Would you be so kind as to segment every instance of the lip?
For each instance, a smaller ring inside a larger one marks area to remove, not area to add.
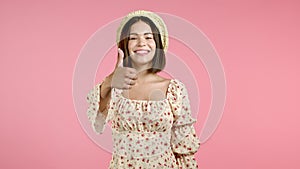
[[[138,50],[134,50],[134,53],[138,55],[146,55],[151,52],[149,51],[151,50],[143,49],[136,49]]]

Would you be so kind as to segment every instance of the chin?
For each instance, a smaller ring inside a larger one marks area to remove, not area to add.
[[[150,55],[143,56],[135,55],[131,57],[132,62],[133,62],[137,65],[143,65],[147,64],[152,63],[152,59],[155,57]]]
[[[144,61],[138,60],[134,60],[136,61],[132,60],[132,65],[134,68],[143,67],[146,69],[153,67],[152,66],[152,60],[146,61],[142,60]]]

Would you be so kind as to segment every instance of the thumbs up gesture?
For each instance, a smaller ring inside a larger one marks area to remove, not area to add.
[[[115,66],[115,68],[113,72],[111,84],[111,87],[121,89],[130,89],[136,83],[137,77],[137,73],[136,69],[127,67],[123,67],[123,63],[124,53],[119,47],[118,50],[118,57],[117,62]]]
[[[118,49],[118,55],[117,62],[115,68],[116,69],[118,67],[123,67],[123,63],[124,53],[119,47]]]

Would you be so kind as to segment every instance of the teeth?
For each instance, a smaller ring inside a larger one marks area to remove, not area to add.
[[[135,53],[142,54],[148,53],[148,51],[146,50],[138,50],[140,51],[135,51]]]

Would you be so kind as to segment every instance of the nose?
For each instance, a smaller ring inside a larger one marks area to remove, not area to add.
[[[138,46],[145,46],[146,44],[145,38],[140,37],[138,40]]]

